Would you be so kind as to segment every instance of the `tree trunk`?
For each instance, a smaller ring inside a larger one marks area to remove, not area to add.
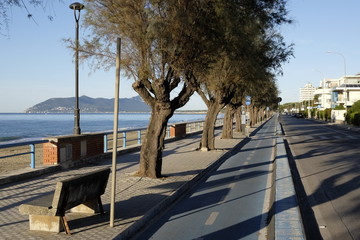
[[[165,108],[158,103],[157,102],[152,110],[150,121],[147,130],[146,136],[142,145],[140,157],[140,168],[137,175],[153,178],[161,178],[162,160],[162,151],[164,147],[164,141],[166,134],[166,129],[168,121],[174,113],[174,110],[169,108]]]
[[[224,106],[224,104],[212,103],[208,105],[208,109],[204,123],[203,132],[199,148],[200,150],[205,151],[214,150],[215,148],[215,133],[214,135],[215,129],[215,125],[218,114],[220,111]]]
[[[241,114],[242,112],[241,107],[239,107],[236,109],[235,116],[236,121],[235,130],[237,132],[241,132]]]
[[[254,120],[253,125],[257,124],[259,121],[258,115],[258,111],[259,111],[257,106],[254,106]]]
[[[233,121],[236,110],[234,106],[230,104],[228,104],[226,108],[222,133],[222,139],[232,139],[233,137]]]
[[[255,123],[256,119],[255,121],[255,109],[254,105],[250,105],[250,127],[253,127]]]
[[[260,111],[261,119],[262,123],[265,119],[265,109],[263,106]]]

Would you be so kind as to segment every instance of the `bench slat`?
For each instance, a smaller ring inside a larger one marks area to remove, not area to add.
[[[82,203],[92,200],[96,199],[103,194],[104,194],[108,180],[108,177],[110,172],[110,168],[106,168],[86,174],[81,176],[68,179],[57,183],[54,195],[52,206],[58,210],[56,214],[58,216],[63,216],[66,210],[70,209]]]

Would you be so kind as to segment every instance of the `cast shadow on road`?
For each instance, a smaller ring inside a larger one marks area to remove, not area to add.
[[[146,231],[142,235],[138,235],[135,239],[149,239],[154,234],[166,223],[171,223],[180,219],[188,217],[195,214],[203,213],[205,214],[215,207],[222,205],[223,207],[230,206],[240,199],[261,193],[268,189],[263,189],[244,195],[224,201],[223,197],[229,193],[230,189],[226,186],[233,182],[233,178],[223,177],[225,178],[219,180],[210,182],[209,184],[200,188],[200,189],[183,200],[183,202],[188,202],[191,204],[183,204],[177,205],[162,216],[162,218],[154,224],[147,227]],[[241,220],[237,223],[198,237],[201,239],[228,239],[226,240],[240,239],[259,232],[265,226],[264,219],[268,225],[272,220],[275,214],[296,207],[296,204],[291,201],[295,196],[291,196],[273,203],[269,211],[263,213],[242,221]],[[252,172],[237,181],[241,181],[248,177],[253,177],[259,174],[259,172]],[[201,228],[202,222],[196,222],[196,225]],[[189,223],[189,227],[193,228],[193,223]],[[225,188],[219,189],[222,185]],[[273,239],[270,235],[268,239]],[[206,192],[205,189],[211,190]],[[290,201],[293,204],[289,204]]]
[[[350,150],[343,144],[334,145],[330,148],[326,145],[321,145],[319,144],[314,146],[306,152],[297,156],[296,159],[293,157],[287,141],[285,141],[289,158],[289,162],[292,170],[295,185],[300,204],[300,208],[304,221],[305,229],[312,234],[318,232],[318,225],[313,212],[312,207],[326,203],[330,203],[347,195],[350,194],[354,195],[360,188],[360,168],[357,160],[358,158],[358,154],[352,155],[341,154]],[[326,162],[321,164],[321,169],[314,172],[312,174],[301,177],[297,169],[297,165],[302,161],[313,161],[319,157],[326,157]],[[301,179],[318,175],[322,180],[319,185],[311,195],[307,195]],[[348,210],[345,212],[337,213],[341,216],[346,216],[351,219],[356,219],[360,214],[360,202],[358,196],[356,201],[354,198],[351,202],[351,206],[347,206]],[[352,229],[352,233],[360,237],[360,230]],[[328,176],[324,178],[323,176]]]

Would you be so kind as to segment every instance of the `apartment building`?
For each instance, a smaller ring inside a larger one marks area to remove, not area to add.
[[[314,94],[316,89],[312,84],[308,83],[309,84],[304,84],[306,85],[302,88],[300,88],[300,102],[312,100],[314,99]]]
[[[337,106],[343,106],[346,108],[352,106],[354,102],[360,100],[360,74],[352,75],[344,76],[340,78],[336,79],[325,79],[322,81],[320,81],[320,87],[316,89],[314,93],[315,103],[318,107],[318,108],[322,110],[328,108],[333,108]]]

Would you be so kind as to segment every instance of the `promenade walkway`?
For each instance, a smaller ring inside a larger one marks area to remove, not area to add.
[[[110,179],[105,193],[102,197],[105,215],[87,216],[77,217],[80,215],[67,214],[69,225],[74,239],[113,239],[121,233],[125,236],[132,231],[137,231],[135,222],[144,221],[148,221],[152,214],[156,214],[157,210],[152,208],[160,203],[167,204],[164,200],[173,195],[180,188],[185,189],[190,186],[189,181],[200,174],[204,174],[203,170],[207,168],[231,150],[244,139],[244,136],[235,134],[234,139],[220,139],[220,132],[217,132],[216,143],[217,151],[205,152],[195,151],[199,144],[201,135],[199,134],[165,144],[163,156],[163,174],[168,177],[160,179],[154,179],[134,177],[130,174],[138,170],[139,152],[127,153],[117,157],[117,172],[115,218],[115,225],[112,229],[109,225],[110,193],[111,189]],[[70,238],[63,232],[58,234],[29,231],[29,220],[27,215],[20,215],[18,208],[21,204],[53,190],[57,181],[81,174],[105,166],[111,166],[111,157],[95,163],[87,164],[80,167],[43,175],[38,177],[0,186],[0,239],[66,239]]]
[[[199,144],[201,135],[199,134],[168,143],[166,143],[163,155],[163,168],[162,173],[168,177],[157,179],[134,177],[132,173],[138,170],[139,152],[128,153],[118,156],[117,161],[115,220],[114,228],[109,226],[110,193],[111,189],[110,179],[105,193],[102,198],[105,214],[92,216],[68,213],[67,217],[72,234],[69,236],[62,232],[60,234],[29,231],[29,220],[27,215],[20,215],[18,208],[21,204],[53,190],[57,181],[61,180],[105,166],[111,166],[111,157],[95,163],[88,163],[80,167],[46,174],[36,177],[0,186],[0,239],[81,239],[124,239],[135,232],[142,226],[151,220],[153,216],[160,212],[180,195],[187,190],[219,162],[239,150],[238,146],[247,142],[246,137],[236,133],[233,139],[220,139],[220,131],[216,131],[216,151],[206,152],[195,151]],[[249,130],[254,131],[256,127]]]

